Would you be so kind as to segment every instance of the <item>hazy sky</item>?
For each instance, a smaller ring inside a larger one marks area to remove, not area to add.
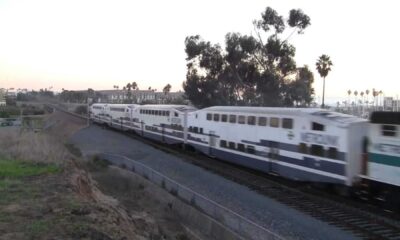
[[[238,32],[251,35],[253,30],[252,21],[259,18],[265,7],[270,6],[286,17],[291,8],[300,8],[311,17],[311,25],[303,35],[294,35],[289,41],[296,46],[296,61],[299,66],[307,64],[314,70],[316,95],[320,97],[322,90],[322,82],[315,70],[315,60],[322,54],[329,54],[334,64],[333,69],[326,80],[327,98],[345,96],[348,89],[361,91],[374,88],[384,91],[385,95],[393,95],[400,94],[399,68],[400,42],[399,26],[400,20],[398,1],[329,1],[293,0],[263,1],[249,0],[155,1],[93,1],[75,0],[59,1],[54,0],[4,1],[0,0],[0,87],[7,87],[35,89],[53,87],[57,90],[62,89],[110,89],[114,85],[124,86],[128,82],[136,81],[141,89],[146,89],[150,86],[159,90],[169,82],[172,86],[172,90],[180,90],[186,74],[184,40],[186,36],[198,34],[210,42],[223,44],[225,33],[230,32]]]

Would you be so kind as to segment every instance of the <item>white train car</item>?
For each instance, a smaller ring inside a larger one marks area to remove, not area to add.
[[[319,109],[281,108],[251,107],[211,107],[189,113],[188,118],[188,130],[187,143],[200,151],[211,156],[240,165],[266,172],[273,173],[296,180],[340,184],[351,186],[354,182],[358,181],[361,170],[362,140],[367,134],[368,121],[351,116]]]
[[[368,162],[364,177],[367,181],[371,193],[375,196],[380,196],[380,199],[394,205],[395,208],[400,209],[400,112],[373,112],[370,119],[368,143],[366,143],[368,146]]]
[[[141,105],[135,109],[134,115],[137,116],[142,128],[136,130],[137,133],[145,137],[155,140],[171,144],[183,143],[185,138],[185,126],[187,113],[196,110],[195,108],[185,105]]]
[[[111,122],[110,121],[110,117],[108,114],[108,104],[99,103],[95,103],[90,106],[90,119],[93,121],[102,124]]]
[[[137,126],[136,121],[137,123],[137,118],[134,113],[136,108],[140,105],[132,104],[110,104],[106,109],[106,111],[110,117],[109,126],[115,128],[119,129],[124,130],[134,129]]]

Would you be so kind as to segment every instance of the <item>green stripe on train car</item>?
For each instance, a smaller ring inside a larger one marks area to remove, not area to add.
[[[398,167],[400,167],[400,157],[374,153],[369,153],[369,157],[368,158],[370,162],[387,165]]]

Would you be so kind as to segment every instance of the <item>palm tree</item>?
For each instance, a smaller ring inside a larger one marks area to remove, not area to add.
[[[367,101],[366,99],[367,106],[367,110],[369,106],[369,101],[368,103],[369,99],[369,94],[370,92],[368,88],[366,91],[365,90]]]
[[[132,90],[138,90],[138,86],[136,82],[134,82],[131,84]]]
[[[328,55],[323,54],[323,55],[320,56],[316,63],[316,68],[318,72],[323,79],[323,89],[322,102],[322,106],[320,107],[324,108],[324,104],[325,86],[325,79],[330,71],[331,71],[331,66],[332,68],[333,64]]]
[[[132,84],[130,83],[129,82],[126,86],[127,92],[127,97],[130,104],[131,102],[131,96],[132,92],[131,94]]]

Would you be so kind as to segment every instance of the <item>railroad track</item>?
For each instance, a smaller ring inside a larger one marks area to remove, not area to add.
[[[326,197],[322,197],[298,189],[299,184],[283,184],[279,181],[275,181],[261,173],[239,167],[222,161],[218,161],[209,157],[202,155],[195,155],[177,148],[173,148],[151,140],[143,138],[134,134],[124,133],[125,135],[148,144],[156,148],[169,153],[180,156],[186,161],[223,176],[227,178],[250,188],[281,203],[298,210],[320,220],[328,223],[353,234],[363,239],[377,239],[400,240],[400,223],[396,220],[391,219],[372,213],[366,209],[353,207],[348,204],[332,200]],[[80,116],[76,116],[74,113],[73,116],[83,118]],[[61,110],[66,113],[70,113],[64,110]]]
[[[328,223],[353,234],[363,239],[383,239],[396,240],[400,239],[400,223],[395,220],[388,219],[374,214],[364,210],[355,208],[335,201],[299,190],[294,187],[302,185],[298,184],[291,184],[291,187],[276,181],[269,179],[257,172],[239,167],[222,161],[218,161],[209,157],[201,155],[192,156],[194,154],[177,148],[172,148],[151,140],[143,138],[135,134],[123,133],[128,136],[151,145],[156,148],[172,154],[180,156],[186,161],[225,177],[273,199],[288,206],[296,209],[313,217]]]

